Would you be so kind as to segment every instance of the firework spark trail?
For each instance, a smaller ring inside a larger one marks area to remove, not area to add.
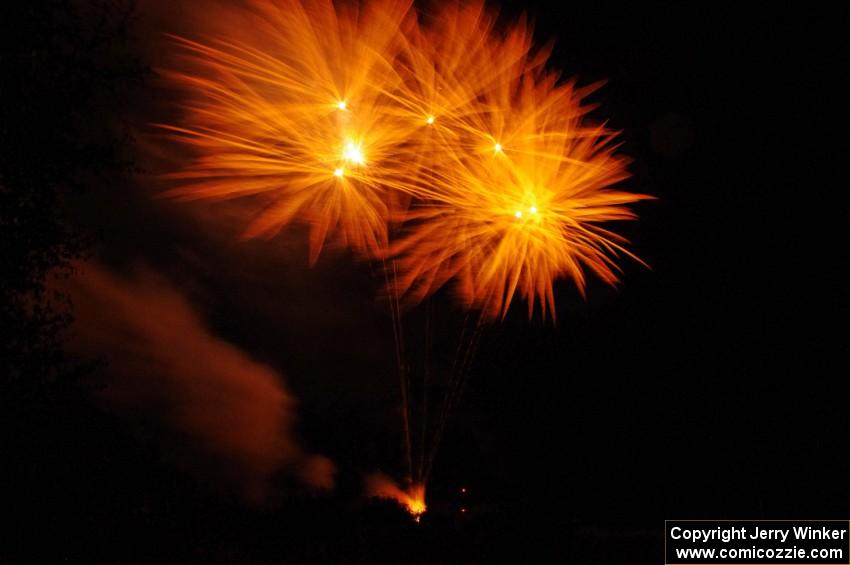
[[[411,483],[414,479],[413,470],[413,446],[411,426],[410,377],[404,345],[404,330],[401,320],[401,307],[398,293],[390,296],[389,304],[391,313],[397,370],[399,378],[400,392],[402,406],[403,432],[407,478]],[[385,263],[383,264],[387,287],[397,286],[397,270],[395,262],[392,263],[393,280],[391,284],[389,277],[389,271]]]
[[[442,401],[430,444],[426,446],[423,435],[422,454],[424,464],[417,479],[422,485],[428,482],[439,447],[447,425],[451,419],[460,401],[469,378],[471,367],[486,326],[485,316],[482,311],[477,317],[475,325],[467,340],[463,339],[469,319],[469,314],[464,321],[454,358],[448,374],[447,392]]]

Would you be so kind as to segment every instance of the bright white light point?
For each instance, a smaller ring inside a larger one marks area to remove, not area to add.
[[[339,101],[337,105],[337,107],[341,110],[345,110],[347,105],[345,101]]]
[[[517,210],[514,215],[515,215],[516,218],[521,218],[522,216],[522,212],[519,210]]]
[[[364,160],[362,152],[360,148],[352,142],[347,142],[343,155],[346,160],[359,164],[363,164]]]
[[[500,145],[502,144],[496,143],[494,147],[494,148],[496,152],[501,152],[502,150],[502,146]]]
[[[344,173],[344,169],[340,168],[338,168],[334,170],[334,175],[338,177],[342,177]]]
[[[431,115],[427,117],[426,121],[429,125],[434,123],[435,119],[435,117]]]
[[[530,209],[530,211],[532,214],[536,214],[537,212],[537,208],[532,206]]]

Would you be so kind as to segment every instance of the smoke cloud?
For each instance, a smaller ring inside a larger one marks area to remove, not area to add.
[[[335,469],[330,459],[305,452],[294,435],[296,404],[277,371],[252,359],[248,354],[213,334],[183,296],[161,276],[144,268],[129,276],[118,276],[96,264],[77,265],[76,275],[60,284],[71,297],[75,319],[68,347],[81,354],[106,360],[106,385],[101,394],[109,406],[138,425],[161,430],[180,464],[204,479],[234,491],[252,501],[261,501],[271,494],[272,477],[282,474],[311,489],[332,489]]]

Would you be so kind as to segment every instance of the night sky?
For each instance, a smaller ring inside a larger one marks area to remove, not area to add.
[[[556,284],[557,323],[528,318],[522,304],[484,331],[459,407],[447,425],[428,486],[429,511],[417,525],[396,505],[363,497],[363,478],[377,470],[397,479],[403,476],[401,417],[392,330],[379,269],[343,250],[327,250],[310,268],[304,230],[291,227],[269,241],[238,238],[246,212],[240,201],[187,203],[160,198],[160,173],[187,158],[149,127],[174,115],[172,100],[159,79],[163,30],[187,32],[185,15],[203,3],[160,3],[143,1],[102,47],[89,45],[67,82],[55,67],[75,54],[74,41],[41,41],[91,27],[91,12],[74,19],[58,8],[20,8],[7,53],[46,50],[54,63],[36,57],[24,75],[56,114],[74,115],[69,132],[120,142],[122,167],[88,166],[84,190],[63,198],[63,212],[94,241],[87,261],[75,263],[78,275],[56,284],[71,295],[76,319],[63,343],[79,359],[102,359],[70,392],[26,391],[8,402],[33,417],[3,433],[11,455],[3,479],[13,541],[0,541],[0,561],[107,563],[662,563],[664,519],[846,518],[850,500],[850,418],[847,411],[846,296],[843,204],[845,151],[836,140],[845,91],[835,86],[848,66],[839,31],[848,24],[846,14],[809,10],[792,13],[698,4],[630,7],[556,2],[502,3],[503,17],[530,14],[538,41],[555,40],[551,66],[584,84],[606,81],[590,98],[594,117],[621,131],[621,151],[633,159],[624,189],[657,197],[636,206],[640,221],[616,226],[650,268],[625,260],[617,289],[592,281],[584,299],[567,280]],[[412,366],[422,367],[426,335],[432,335],[433,411],[466,313],[443,291],[405,316]],[[77,138],[53,139],[49,116],[26,127],[46,141],[18,146],[51,159]],[[87,73],[116,87],[90,96],[72,77],[91,85]],[[0,151],[11,155],[15,121],[3,129]],[[23,249],[39,238],[35,231],[15,243]],[[19,90],[0,88],[11,101]],[[128,64],[127,76],[111,69]]]

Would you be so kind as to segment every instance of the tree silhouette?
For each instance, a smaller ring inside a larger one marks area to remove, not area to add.
[[[141,81],[145,72],[133,56],[129,35],[134,9],[132,2],[76,2],[58,0],[43,2],[16,2],[5,5],[3,19],[7,24],[0,51],[0,176],[0,332],[4,338],[0,347],[4,387],[19,381],[43,380],[55,372],[58,360],[57,335],[69,320],[63,299],[50,292],[44,284],[49,273],[68,269],[70,260],[83,256],[93,236],[74,223],[68,211],[70,201],[111,172],[129,167],[122,155],[129,139],[122,137],[119,114],[122,92],[134,81]]]
[[[136,7],[130,1],[98,1],[42,0],[35,2],[7,2],[0,10],[4,31],[0,36],[0,415],[0,452],[4,453],[0,482],[11,491],[4,497],[8,513],[24,524],[30,519],[27,508],[39,507],[25,498],[28,491],[49,489],[49,482],[65,470],[59,470],[61,446],[79,427],[80,419],[85,417],[78,378],[88,367],[64,353],[60,336],[72,318],[67,300],[48,285],[49,276],[70,273],[73,260],[85,257],[95,236],[74,220],[73,207],[88,188],[131,170],[126,155],[131,140],[121,122],[121,107],[127,91],[143,82],[146,72],[135,56],[130,35]],[[0,553],[0,562],[12,551],[8,545]]]

